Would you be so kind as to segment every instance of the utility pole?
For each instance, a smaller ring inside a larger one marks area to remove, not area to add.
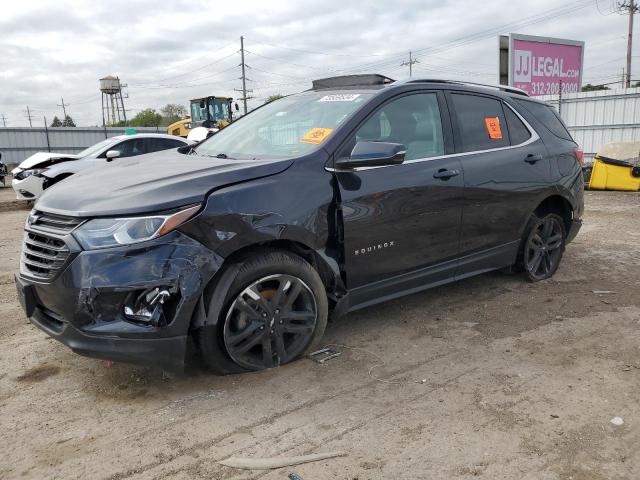
[[[242,36],[240,37],[241,47],[240,51],[241,55],[241,64],[240,64],[242,72],[242,76],[240,78],[242,81],[242,89],[233,89],[236,91],[241,91],[242,93],[243,108],[244,114],[247,114],[247,100],[253,97],[247,97],[247,92],[251,93],[253,90],[247,90],[246,85],[247,78],[246,77],[246,67],[244,52],[245,54],[244,45],[244,37]]]
[[[3,124],[3,127],[6,127],[6,115],[4,114],[0,114],[1,119]]]
[[[406,61],[401,63],[400,66],[408,66],[409,68],[409,75],[411,78],[412,74],[412,65],[417,63],[421,63],[416,59],[413,59],[412,57],[412,53],[413,52],[409,51],[409,60],[407,63]]]
[[[32,117],[29,106],[25,107],[27,108],[26,113],[27,111],[26,118],[28,118],[30,126],[30,127],[34,126],[32,124]]]
[[[51,152],[51,148],[49,136],[47,121],[46,116],[43,116],[45,132],[46,139],[48,152]]]
[[[633,35],[633,19],[634,13],[640,11],[640,6],[633,0],[618,1],[618,7],[620,12],[627,10],[629,15],[628,26],[628,37],[626,63],[626,76],[624,84],[624,88],[629,88],[631,84],[631,69],[632,57]]]
[[[67,106],[69,106],[69,104],[65,104],[63,98],[61,98],[61,104],[57,104],[57,106],[62,107],[64,116],[63,118],[65,119],[67,118],[66,107]]]

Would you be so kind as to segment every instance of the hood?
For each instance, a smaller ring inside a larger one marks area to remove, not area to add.
[[[161,211],[196,203],[203,202],[209,192],[223,186],[275,174],[283,171],[291,165],[293,160],[274,160],[250,161],[214,158],[181,154],[174,149],[136,157],[119,159],[74,175],[46,190],[37,202],[36,209],[56,214],[85,217],[127,215]]]
[[[44,152],[39,152],[29,157],[19,164],[17,168],[13,171],[20,169],[21,170],[32,168],[46,162],[53,160],[58,160],[62,159],[69,160],[74,160],[80,158],[78,155],[64,153]]]

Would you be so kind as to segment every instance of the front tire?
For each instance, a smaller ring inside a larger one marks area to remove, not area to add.
[[[235,373],[272,368],[295,360],[317,346],[326,328],[328,309],[326,290],[316,270],[301,257],[284,251],[271,250],[261,254],[257,253],[245,258],[240,267],[235,270],[234,277],[226,294],[222,310],[208,315],[218,315],[218,319],[207,319],[211,326],[200,329],[196,334],[196,341],[206,365],[216,373]]]
[[[523,241],[521,257],[521,267],[528,279],[533,282],[547,279],[553,276],[559,267],[565,249],[566,231],[563,218],[553,212],[540,217],[533,215],[529,223],[526,236]]]

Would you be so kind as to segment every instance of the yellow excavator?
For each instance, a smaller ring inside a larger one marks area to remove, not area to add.
[[[204,127],[216,131],[226,126],[233,121],[233,109],[238,112],[239,108],[238,103],[234,103],[230,97],[208,96],[190,100],[190,116],[184,119],[176,121],[167,127],[167,134],[179,136],[186,138],[191,130],[197,127]]]

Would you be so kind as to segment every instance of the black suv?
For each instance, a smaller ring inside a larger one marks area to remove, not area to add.
[[[264,105],[196,146],[137,157],[75,176],[45,192],[27,219],[18,285],[20,301],[34,324],[78,353],[94,357],[173,368],[183,366],[188,337],[192,336],[209,368],[220,373],[259,370],[292,361],[319,344],[329,318],[410,293],[504,267],[521,270],[531,281],[546,279],[556,272],[566,244],[579,232],[583,207],[582,153],[553,109],[516,89],[434,80],[393,81],[380,75],[356,75],[314,81],[312,89]]]

